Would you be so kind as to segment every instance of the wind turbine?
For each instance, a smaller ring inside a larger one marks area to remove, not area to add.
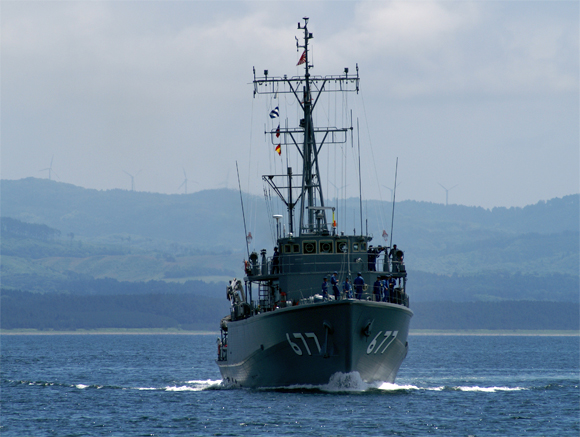
[[[131,179],[131,191],[134,191],[134,179],[141,171],[140,169],[134,176],[127,172],[128,171],[123,170]]]
[[[349,186],[351,184],[347,184],[340,187],[338,187],[333,183],[329,181],[328,182],[335,188],[336,192],[336,198],[338,203],[339,196],[340,198],[339,193],[342,193],[342,190]]]
[[[446,192],[446,206],[448,206],[448,192],[457,186],[458,186],[458,184],[448,189],[442,185],[443,184],[438,183]]]
[[[52,167],[54,155],[52,155],[50,165],[48,168],[42,169],[38,171],[48,171],[48,179],[51,180],[52,172]],[[55,171],[55,174],[58,178],[58,176]]]
[[[182,183],[178,188],[179,190],[183,185],[184,189],[184,194],[187,194],[187,181],[188,181],[186,173],[184,167],[183,169],[184,177],[184,181]]]
[[[381,185],[386,188],[390,191],[391,195],[391,202],[393,201],[394,193],[394,189],[391,188],[385,185]],[[401,185],[401,183],[398,183],[395,187],[396,189],[396,187]]]
[[[228,189],[229,183],[229,181],[230,169],[228,169],[226,176],[223,183],[222,183],[217,186],[221,187],[225,187],[225,189]]]
[[[346,191],[345,189],[351,184],[346,184],[339,187],[333,183],[329,181],[328,181],[335,189],[335,194],[337,217],[339,213],[339,200],[343,200],[345,204],[346,205]],[[346,217],[346,207],[345,205],[345,209],[343,213],[343,218]],[[333,226],[335,226],[336,222],[334,219],[334,210],[333,212]],[[341,192],[342,193],[343,192],[343,189],[345,194],[343,199]],[[339,216],[339,220],[340,222],[340,218]],[[346,218],[345,221],[346,223]]]

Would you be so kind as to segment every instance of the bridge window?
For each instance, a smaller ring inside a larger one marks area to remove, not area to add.
[[[303,253],[306,254],[315,254],[316,252],[316,246],[317,246],[315,241],[306,241],[308,242],[303,242]]]
[[[346,241],[338,241],[337,244],[337,252],[340,253],[347,253],[348,251],[348,245]]]
[[[299,253],[300,251],[300,246],[297,244],[285,244],[284,247],[284,253],[290,254],[291,253]]]
[[[319,244],[319,252],[322,253],[333,253],[333,242],[331,241],[320,241]]]

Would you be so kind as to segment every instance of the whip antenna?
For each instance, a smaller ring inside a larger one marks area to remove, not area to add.
[[[390,242],[389,247],[392,247],[393,233],[394,216],[395,204],[395,200],[397,183],[397,179],[398,161],[398,156],[396,159],[396,164],[395,179],[393,191],[392,215]]]
[[[362,190],[361,171],[360,148],[360,137],[359,124],[359,120],[357,117],[357,132],[358,154],[358,165],[359,187],[359,202],[360,210],[361,232],[361,236],[364,231],[363,228],[362,200]]]
[[[248,258],[249,260],[249,246],[248,235],[246,225],[245,215],[243,202],[241,186],[239,174],[238,163],[236,160],[236,166],[237,174],[241,204],[243,219],[245,236],[246,244]]]

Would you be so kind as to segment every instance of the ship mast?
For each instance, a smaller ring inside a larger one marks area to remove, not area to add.
[[[303,175],[302,188],[306,195],[306,199],[302,196],[301,203],[300,229],[309,232],[320,228],[320,222],[317,227],[316,218],[321,219],[323,229],[327,229],[326,215],[324,209],[324,201],[320,181],[320,177],[316,149],[316,142],[313,129],[311,88],[309,68],[310,69],[308,41],[313,38],[313,34],[308,32],[308,18],[305,16],[303,29],[304,31],[304,44],[302,47],[297,40],[297,49],[304,48],[303,54],[305,74],[305,83],[303,87],[303,104],[304,118],[300,121],[304,128],[303,159]],[[321,209],[317,209],[316,200],[316,194],[315,189],[319,196],[320,205]],[[304,212],[306,208],[308,214],[306,223],[304,223]],[[301,29],[301,24],[298,22],[298,29]],[[315,163],[317,168],[313,168]]]
[[[290,233],[295,232],[293,218],[295,205],[300,201],[299,235],[325,233],[329,232],[326,211],[333,208],[325,207],[321,183],[318,156],[323,144],[345,143],[347,138],[346,132],[353,127],[339,128],[334,127],[316,128],[313,122],[313,112],[317,102],[323,92],[333,92],[358,91],[359,81],[357,64],[356,75],[348,75],[348,67],[344,71],[344,76],[311,76],[310,69],[314,66],[310,64],[309,42],[314,36],[308,30],[308,18],[304,16],[304,24],[298,23],[298,29],[304,31],[303,46],[296,39],[297,50],[304,49],[298,65],[304,65],[304,76],[288,78],[268,77],[268,70],[264,70],[264,77],[256,77],[254,68],[254,94],[294,94],[303,112],[303,116],[297,127],[271,130],[272,144],[295,145],[302,158],[302,182],[298,196],[292,195],[292,169],[288,168],[287,175],[267,175],[262,177],[272,187],[288,208]],[[275,178],[283,177],[288,186],[281,186],[276,183]],[[288,195],[284,195],[282,190],[287,190]],[[304,136],[300,142],[300,135]],[[297,197],[293,203],[293,197]]]

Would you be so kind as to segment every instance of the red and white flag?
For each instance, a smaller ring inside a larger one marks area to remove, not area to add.
[[[306,61],[306,52],[305,49],[299,60],[297,64],[297,66],[305,63]]]

